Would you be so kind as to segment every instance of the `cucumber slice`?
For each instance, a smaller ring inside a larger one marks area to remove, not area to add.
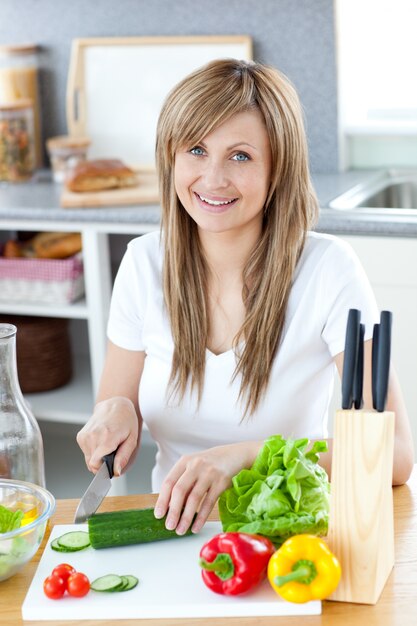
[[[88,532],[82,531],[71,531],[57,538],[57,542],[59,547],[62,551],[73,552],[82,550],[90,546],[90,541]]]
[[[96,579],[91,583],[90,588],[95,591],[100,592],[119,592],[128,591],[136,587],[139,581],[138,578],[132,575],[126,575],[120,576],[113,574],[107,574]]]
[[[57,538],[53,540],[50,545],[53,550],[60,552],[67,552],[67,549],[60,547],[58,543],[58,538]]]
[[[109,574],[100,577],[96,579],[90,584],[90,588],[95,591],[102,592],[110,592],[117,591],[123,587],[124,587],[124,583],[122,577],[114,574]]]
[[[127,588],[129,584],[129,580],[128,580],[127,576],[125,576],[121,575],[121,577],[123,584],[121,587],[116,589],[116,591],[123,591]]]
[[[123,578],[121,579],[127,579],[128,583],[127,585],[123,587],[120,591],[128,591],[132,589],[137,586],[139,581],[138,578],[132,575],[126,575],[121,577]]]

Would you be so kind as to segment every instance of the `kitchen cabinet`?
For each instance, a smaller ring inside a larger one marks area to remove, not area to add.
[[[359,257],[372,285],[380,309],[392,310],[393,316],[392,339],[392,360],[400,381],[411,423],[414,441],[417,449],[417,386],[416,382],[417,364],[417,239],[413,238],[361,236],[343,236],[342,238],[351,245]],[[340,383],[335,389],[340,390]]]

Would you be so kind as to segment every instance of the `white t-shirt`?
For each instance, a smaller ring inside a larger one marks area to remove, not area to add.
[[[132,240],[121,263],[114,285],[108,327],[108,337],[116,345],[129,350],[145,351],[146,357],[139,390],[139,404],[142,416],[158,448],[155,466],[152,473],[152,489],[158,491],[165,476],[181,455],[220,445],[248,440],[263,440],[273,434],[295,437],[321,438],[327,436],[328,409],[336,370],[333,357],[344,350],[347,317],[349,308],[356,308],[362,311],[361,321],[365,323],[365,339],[372,338],[373,324],[379,321],[378,309],[368,280],[357,258],[348,244],[333,236],[309,232],[303,252],[297,265],[290,295],[282,341],[274,362],[267,391],[255,414],[241,422],[242,406],[237,403],[241,377],[230,383],[236,364],[233,350],[217,355],[207,350],[204,391],[198,407],[195,396],[187,393],[180,403],[172,400],[168,406],[166,394],[173,352],[173,342],[168,317],[164,306],[161,280],[162,252],[159,231]]]

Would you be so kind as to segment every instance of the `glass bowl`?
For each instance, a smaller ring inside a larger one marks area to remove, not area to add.
[[[37,551],[45,533],[47,522],[54,512],[55,508],[55,497],[43,487],[27,482],[9,479],[0,478],[0,505],[14,511],[21,509],[24,513],[20,528],[7,532],[0,533],[0,581],[4,581],[18,572],[25,564],[31,560]]]

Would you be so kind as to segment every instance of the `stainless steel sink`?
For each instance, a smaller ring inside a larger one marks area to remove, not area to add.
[[[345,211],[357,211],[383,214],[410,215],[417,216],[417,170],[387,170],[367,182],[356,185],[330,202],[329,207],[333,209]]]

